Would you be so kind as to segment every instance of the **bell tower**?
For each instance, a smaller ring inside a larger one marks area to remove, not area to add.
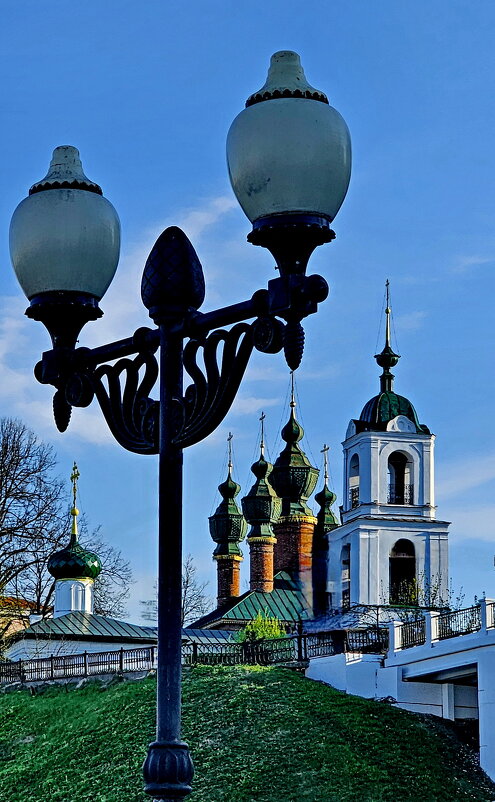
[[[380,392],[365,405],[359,418],[350,421],[343,444],[344,460],[344,476],[342,525],[330,535],[329,576],[333,607],[346,607],[359,604],[414,604],[433,606],[446,604],[448,588],[448,523],[436,520],[434,490],[434,436],[426,426],[420,423],[415,408],[409,400],[394,391],[394,376],[391,371],[400,358],[391,348],[389,284],[387,280],[385,347],[374,357],[383,371],[380,377]]]

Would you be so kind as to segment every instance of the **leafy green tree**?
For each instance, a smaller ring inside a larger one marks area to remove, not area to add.
[[[257,614],[237,635],[236,639],[238,643],[253,642],[284,637],[286,633],[280,621],[275,617],[269,615],[266,608],[262,613],[261,609]]]

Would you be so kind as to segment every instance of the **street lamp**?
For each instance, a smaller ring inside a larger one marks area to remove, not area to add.
[[[199,312],[205,293],[202,267],[190,241],[178,227],[166,228],[153,247],[144,267],[141,296],[157,328],[140,328],[129,338],[94,348],[75,347],[84,324],[103,315],[98,303],[111,282],[119,260],[120,224],[114,208],[102,195],[101,188],[85,176],[76,148],[65,146],[55,149],[47,176],[34,185],[12,215],[10,242],[12,262],[22,288],[31,303],[25,314],[44,323],[52,339],[52,349],[44,353],[34,372],[39,382],[56,387],[53,402],[55,422],[61,432],[68,427],[72,407],[87,407],[95,397],[117,442],[134,453],[159,455],[158,651],[156,740],[151,744],[143,767],[146,792],[156,800],[179,800],[190,794],[193,766],[187,745],[180,738],[182,507],[182,450],[204,439],[221,423],[233,402],[253,349],[268,353],[283,351],[292,371],[300,364],[305,340],[301,320],[314,312],[329,292],[326,280],[316,275],[306,276],[307,261],[316,247],[335,238],[330,224],[345,198],[350,176],[350,141],[347,126],[323,93],[308,85],[297,54],[283,50],[272,57],[266,85],[250,97],[228,132],[227,155],[230,179],[238,201],[254,226],[247,240],[270,249],[280,274],[246,301],[205,313]],[[158,379],[159,401],[149,396]],[[191,381],[183,391],[184,367]],[[236,324],[228,331],[218,327]]]

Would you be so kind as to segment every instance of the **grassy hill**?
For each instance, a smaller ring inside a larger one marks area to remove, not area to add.
[[[191,802],[404,802],[453,802],[457,800],[495,801],[495,787],[478,768],[472,752],[458,741],[452,729],[440,722],[399,711],[387,705],[348,696],[287,670],[271,668],[197,668],[187,671],[184,678],[184,734],[191,747],[197,767]],[[0,696],[0,802],[141,802],[149,799],[141,791],[140,767],[153,734],[155,682],[149,679],[139,682],[123,682],[104,688],[95,683],[78,690],[55,687],[33,697],[26,690]]]

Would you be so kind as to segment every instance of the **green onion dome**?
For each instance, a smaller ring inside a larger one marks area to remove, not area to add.
[[[71,541],[67,547],[51,555],[48,562],[48,571],[55,579],[84,578],[94,580],[100,573],[102,569],[101,561],[97,555],[81,546],[76,538],[71,535]]]
[[[253,526],[248,537],[248,542],[251,537],[264,537],[273,538],[274,536],[271,526],[278,519],[281,508],[281,502],[269,482],[269,477],[273,469],[272,465],[265,460],[262,445],[260,457],[252,466],[251,471],[257,479],[248,493],[242,500],[242,508],[246,521]]]
[[[317,514],[317,524],[315,528],[315,537],[322,536],[326,534],[339,526],[338,520],[332,508],[337,498],[335,493],[331,491],[326,481],[323,489],[315,495],[315,501],[320,508]]]
[[[96,579],[102,569],[101,561],[97,555],[81,546],[79,542],[77,519],[79,512],[76,506],[77,481],[80,475],[75,462],[71,476],[73,499],[73,504],[71,509],[72,525],[70,542],[67,547],[51,555],[48,562],[48,572],[56,579]]]
[[[218,558],[227,556],[242,557],[242,552],[238,544],[244,538],[248,527],[243,515],[235,500],[240,490],[240,486],[232,478],[232,465],[229,460],[228,478],[219,485],[218,489],[223,499],[213,515],[209,517],[209,525],[211,537],[217,544],[213,556]]]
[[[319,472],[317,468],[313,467],[307,457],[298,444],[305,432],[296,419],[294,412],[295,403],[292,397],[290,419],[282,430],[281,435],[286,444],[275,463],[268,479],[278,497],[282,500],[281,516],[294,515],[313,516],[312,512],[306,503],[314,489],[318,478]]]

